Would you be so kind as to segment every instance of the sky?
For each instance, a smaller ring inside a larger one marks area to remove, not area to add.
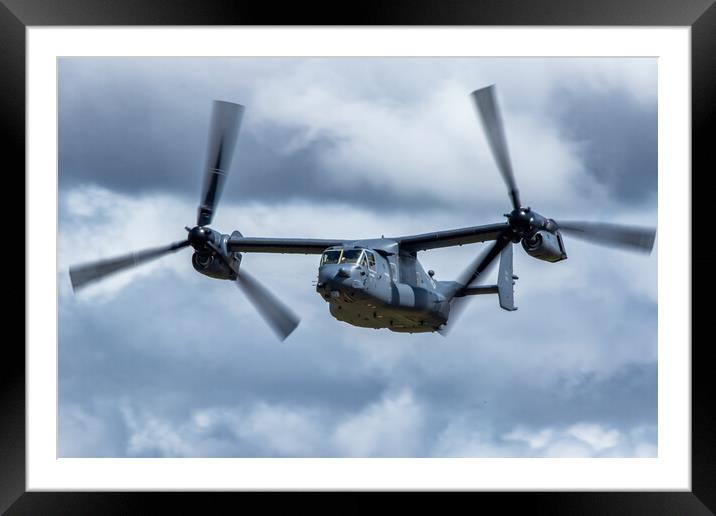
[[[314,286],[319,256],[247,254],[241,263],[303,318],[294,333],[281,343],[232,283],[196,274],[187,249],[74,293],[69,282],[69,266],[182,240],[197,216],[212,99],[246,105],[232,169],[212,226],[225,234],[239,229],[245,236],[339,238],[352,239],[402,235],[500,222],[511,205],[468,93],[495,83],[522,203],[549,217],[657,227],[657,63],[652,58],[65,58],[59,60],[59,238],[57,279],[59,291],[59,455],[65,457],[651,457],[657,454],[657,255],[634,254],[565,237],[568,259],[556,264],[535,260],[515,245],[515,313],[500,310],[496,296],[476,296],[448,337],[357,328],[333,319]],[[451,280],[489,243],[418,253],[424,268],[436,270],[436,279]]]

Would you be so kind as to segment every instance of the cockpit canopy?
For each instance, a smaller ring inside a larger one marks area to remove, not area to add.
[[[324,252],[321,258],[320,266],[331,264],[358,264],[369,267],[370,269],[375,270],[375,257],[372,251],[360,248],[346,249],[341,248],[339,249],[330,249]]]

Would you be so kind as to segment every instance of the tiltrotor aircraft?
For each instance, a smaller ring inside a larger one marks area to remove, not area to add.
[[[471,95],[482,122],[492,154],[507,185],[513,208],[505,222],[404,236],[358,240],[244,237],[238,230],[228,235],[209,228],[230,168],[244,107],[233,103],[214,100],[202,196],[196,225],[188,230],[188,239],[169,245],[70,268],[71,282],[75,290],[119,271],[150,261],[188,246],[193,247],[192,264],[197,271],[209,277],[236,282],[282,341],[298,326],[299,318],[241,266],[243,253],[291,253],[320,255],[316,291],[329,305],[330,312],[336,319],[359,327],[388,329],[397,332],[445,332],[451,328],[469,296],[495,293],[503,310],[515,310],[513,295],[512,244],[520,243],[529,256],[549,262],[557,262],[567,258],[562,233],[575,235],[599,244],[618,246],[637,251],[650,252],[654,245],[655,229],[599,223],[566,221],[547,218],[522,205],[512,169],[500,113],[496,102],[494,85],[474,91]],[[432,271],[425,272],[417,258],[417,252],[486,241],[494,242],[453,281],[435,281]],[[500,259],[497,283],[493,285],[477,285],[498,255]]]

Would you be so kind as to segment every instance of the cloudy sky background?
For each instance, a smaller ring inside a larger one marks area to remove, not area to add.
[[[247,106],[232,169],[213,227],[226,233],[238,228],[246,236],[362,238],[408,234],[502,221],[510,203],[468,95],[472,90],[495,83],[523,202],[549,217],[657,226],[657,67],[655,59],[354,59],[72,59],[59,62],[59,454],[68,457],[373,457],[522,457],[655,456],[657,452],[657,255],[632,254],[566,238],[568,260],[555,264],[534,260],[515,247],[516,313],[500,310],[495,296],[475,297],[449,338],[355,328],[333,319],[314,288],[318,256],[247,254],[242,264],[301,314],[302,323],[286,341],[280,343],[236,287],[195,273],[188,249],[74,294],[67,273],[68,266],[184,239],[184,226],[195,224],[212,99],[223,99]],[[453,279],[484,244],[420,253],[420,261],[440,279]]]

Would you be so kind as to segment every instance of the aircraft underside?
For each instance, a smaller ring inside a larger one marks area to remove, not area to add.
[[[359,327],[378,329],[386,328],[395,332],[419,333],[437,331],[441,324],[445,323],[444,319],[435,315],[422,313],[415,313],[399,308],[378,305],[374,299],[360,299],[353,296],[352,300],[343,294],[340,299],[330,299],[329,304],[329,309],[332,316],[341,321]]]

